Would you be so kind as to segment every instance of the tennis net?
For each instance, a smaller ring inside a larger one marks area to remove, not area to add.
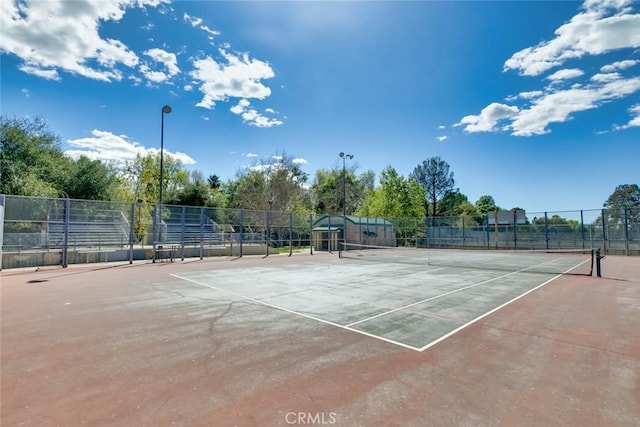
[[[341,258],[357,259],[374,263],[406,263],[420,265],[429,265],[445,267],[507,271],[512,272],[581,275],[590,276],[596,273],[599,277],[601,272],[600,263],[601,258],[599,249],[523,250],[502,251],[496,250],[483,251],[477,250],[435,249],[431,248],[397,247],[353,244],[341,242],[339,254]]]

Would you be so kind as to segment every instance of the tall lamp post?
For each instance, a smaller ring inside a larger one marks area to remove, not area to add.
[[[169,105],[162,106],[161,129],[161,133],[160,156],[160,170],[159,193],[159,205],[162,205],[163,201],[163,151],[164,129],[164,115],[171,113],[172,109]]]
[[[346,216],[346,159],[353,159],[354,155],[350,154],[345,154],[344,152],[340,152],[339,155],[343,161],[342,181],[343,187],[343,243],[346,244],[347,223]]]

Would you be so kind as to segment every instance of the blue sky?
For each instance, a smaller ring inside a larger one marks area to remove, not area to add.
[[[190,168],[228,180],[257,160],[284,153],[295,158],[312,177],[316,170],[341,166],[338,152],[352,153],[359,172],[373,170],[378,175],[389,164],[405,177],[426,158],[440,156],[451,165],[457,187],[473,201],[488,193],[504,208],[519,206],[530,212],[599,208],[618,184],[640,183],[640,3],[626,0],[548,1],[307,2],[116,0],[64,1],[2,1],[0,5],[1,113],[12,117],[43,116],[62,140],[67,153],[122,163],[139,152],[157,152],[160,144],[161,107],[167,103],[174,111],[165,117],[164,148]]]

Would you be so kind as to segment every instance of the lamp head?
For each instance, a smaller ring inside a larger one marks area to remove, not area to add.
[[[162,107],[162,111],[164,114],[168,114],[171,113],[172,110],[170,106],[168,105],[166,105]]]
[[[344,152],[340,152],[339,155],[339,157],[344,158],[345,154]]]

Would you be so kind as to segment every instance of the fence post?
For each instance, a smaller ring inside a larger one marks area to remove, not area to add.
[[[517,212],[515,209],[513,212],[513,224],[514,246],[514,250],[516,250],[516,252],[518,248],[517,243]]]
[[[625,255],[629,256],[630,255],[629,242],[628,221],[628,208],[624,208],[624,230],[625,250]]]
[[[70,211],[70,199],[66,197],[65,201],[63,229],[63,237],[62,258],[61,263],[63,268],[66,268],[68,264],[68,245],[69,233]]]
[[[129,264],[132,264],[133,260],[134,242],[135,234],[134,236],[135,230],[135,203],[131,203],[130,229],[129,232],[129,244],[130,248],[129,253]]]
[[[489,220],[489,216],[487,212],[485,215],[485,223],[486,239],[487,249],[490,249],[490,239]]]
[[[310,254],[313,255],[313,247],[314,243],[313,238],[313,215],[311,212],[309,215],[309,226],[310,226],[309,230],[310,234],[309,233],[310,239],[309,241],[310,245]]]
[[[156,261],[156,249],[158,230],[157,216],[158,216],[158,204],[154,205],[153,214],[153,229],[152,250],[152,262],[155,263]]]
[[[293,252],[293,214],[291,211],[289,214],[289,243],[290,249],[289,256],[292,256]]]
[[[239,234],[239,257],[243,257],[243,240],[244,242],[243,233],[244,228],[243,213],[243,209],[240,209],[239,214],[240,231]]]
[[[605,213],[605,209],[601,210],[602,223],[602,227],[603,245],[603,250],[605,254],[608,254],[607,235],[607,227]]]
[[[181,242],[181,260],[184,261],[185,236],[186,230],[186,206],[182,206],[181,213],[181,234],[180,238]],[[201,235],[201,240],[202,238],[202,233]]]
[[[5,195],[1,194],[0,195],[0,272],[2,269],[2,252],[3,240],[4,220],[4,213],[5,199]],[[20,245],[17,250],[20,251]]]
[[[200,207],[200,237],[200,260],[202,260],[204,256],[204,207]]]

